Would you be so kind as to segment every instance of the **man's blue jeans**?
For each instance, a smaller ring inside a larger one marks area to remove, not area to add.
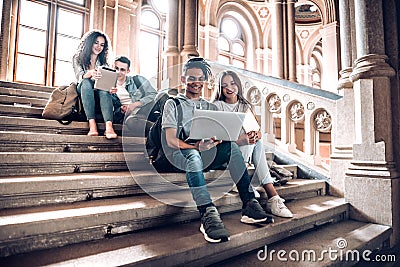
[[[104,122],[113,121],[113,104],[111,95],[109,92],[101,90],[94,90],[94,82],[90,79],[84,79],[78,84],[77,91],[81,98],[83,106],[86,116],[88,120],[96,118],[96,97],[98,97],[98,101],[100,105],[101,112],[103,116]]]
[[[250,185],[250,179],[240,150],[236,143],[232,142],[223,142],[215,148],[201,153],[195,149],[190,149],[178,150],[173,153],[173,159],[176,166],[186,171],[186,178],[194,200],[201,214],[203,214],[206,207],[213,205],[212,200],[206,186],[203,170],[204,169],[203,162],[209,162],[207,168],[208,169],[217,169],[222,167],[226,163],[231,176],[237,187],[239,194],[244,206],[249,200],[255,197],[252,187]]]

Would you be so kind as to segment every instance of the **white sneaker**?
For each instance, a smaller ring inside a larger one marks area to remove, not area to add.
[[[284,202],[285,200],[279,197],[281,196],[277,195],[268,200],[267,203],[267,211],[277,216],[287,218],[292,218],[293,216],[292,212],[285,206]]]

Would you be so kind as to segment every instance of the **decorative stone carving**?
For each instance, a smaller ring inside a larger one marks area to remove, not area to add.
[[[304,110],[304,106],[299,102],[294,102],[290,107],[289,112],[290,110],[289,116],[290,114],[290,119],[295,122],[298,122],[303,120],[305,115]]]
[[[268,105],[268,110],[272,113],[280,113],[281,109],[281,100],[278,95],[274,94],[270,95],[272,96],[269,96],[267,101]]]
[[[313,102],[308,102],[307,105],[307,109],[309,110],[313,110],[315,107],[315,103]]]
[[[317,131],[326,133],[331,131],[332,125],[332,119],[330,114],[325,110],[320,110],[315,114],[314,119],[314,126]]]
[[[247,98],[251,104],[255,106],[260,104],[261,100],[261,93],[257,87],[254,87],[250,88],[247,94]]]
[[[285,94],[283,97],[283,101],[286,102],[288,102],[290,99],[290,95],[289,94]]]

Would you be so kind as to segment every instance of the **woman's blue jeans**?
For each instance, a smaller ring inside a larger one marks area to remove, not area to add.
[[[208,169],[217,169],[223,167],[226,163],[231,177],[235,183],[244,206],[250,199],[254,198],[254,193],[252,188],[250,185],[250,179],[239,147],[233,142],[223,142],[215,148],[207,151],[201,152],[195,149],[190,149],[178,150],[173,153],[173,159],[176,166],[186,171],[186,178],[194,200],[201,214],[204,213],[205,207],[213,205],[212,200],[206,186],[203,170],[204,169],[203,162],[209,162],[207,168]]]
[[[78,93],[82,101],[83,106],[86,116],[88,120],[96,118],[96,101],[100,106],[101,112],[103,116],[105,122],[109,121],[113,122],[113,106],[112,97],[110,93],[106,91],[100,90],[94,90],[94,81],[86,78],[82,80],[79,84],[77,88]],[[96,100],[97,97],[98,103]]]

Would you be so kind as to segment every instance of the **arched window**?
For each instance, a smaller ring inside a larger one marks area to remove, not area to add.
[[[162,55],[166,39],[166,16],[168,5],[168,1],[162,0],[145,0],[143,3],[140,21],[141,23],[140,39],[139,44],[139,61],[140,59],[139,73],[147,78],[158,88],[160,88],[163,77],[162,69],[164,62]]]
[[[55,86],[67,84],[74,80],[74,75],[71,61],[74,53],[79,44],[80,39],[84,31],[85,14],[87,13],[86,0],[65,1],[61,0],[34,1],[22,0],[19,3],[15,44],[14,73],[13,81],[30,83],[42,85]]]
[[[220,35],[218,39],[218,46],[219,50],[218,61],[222,63],[232,65],[241,68],[246,68],[246,51],[244,42],[243,31],[238,21],[232,17],[227,17],[222,20],[220,26]]]

